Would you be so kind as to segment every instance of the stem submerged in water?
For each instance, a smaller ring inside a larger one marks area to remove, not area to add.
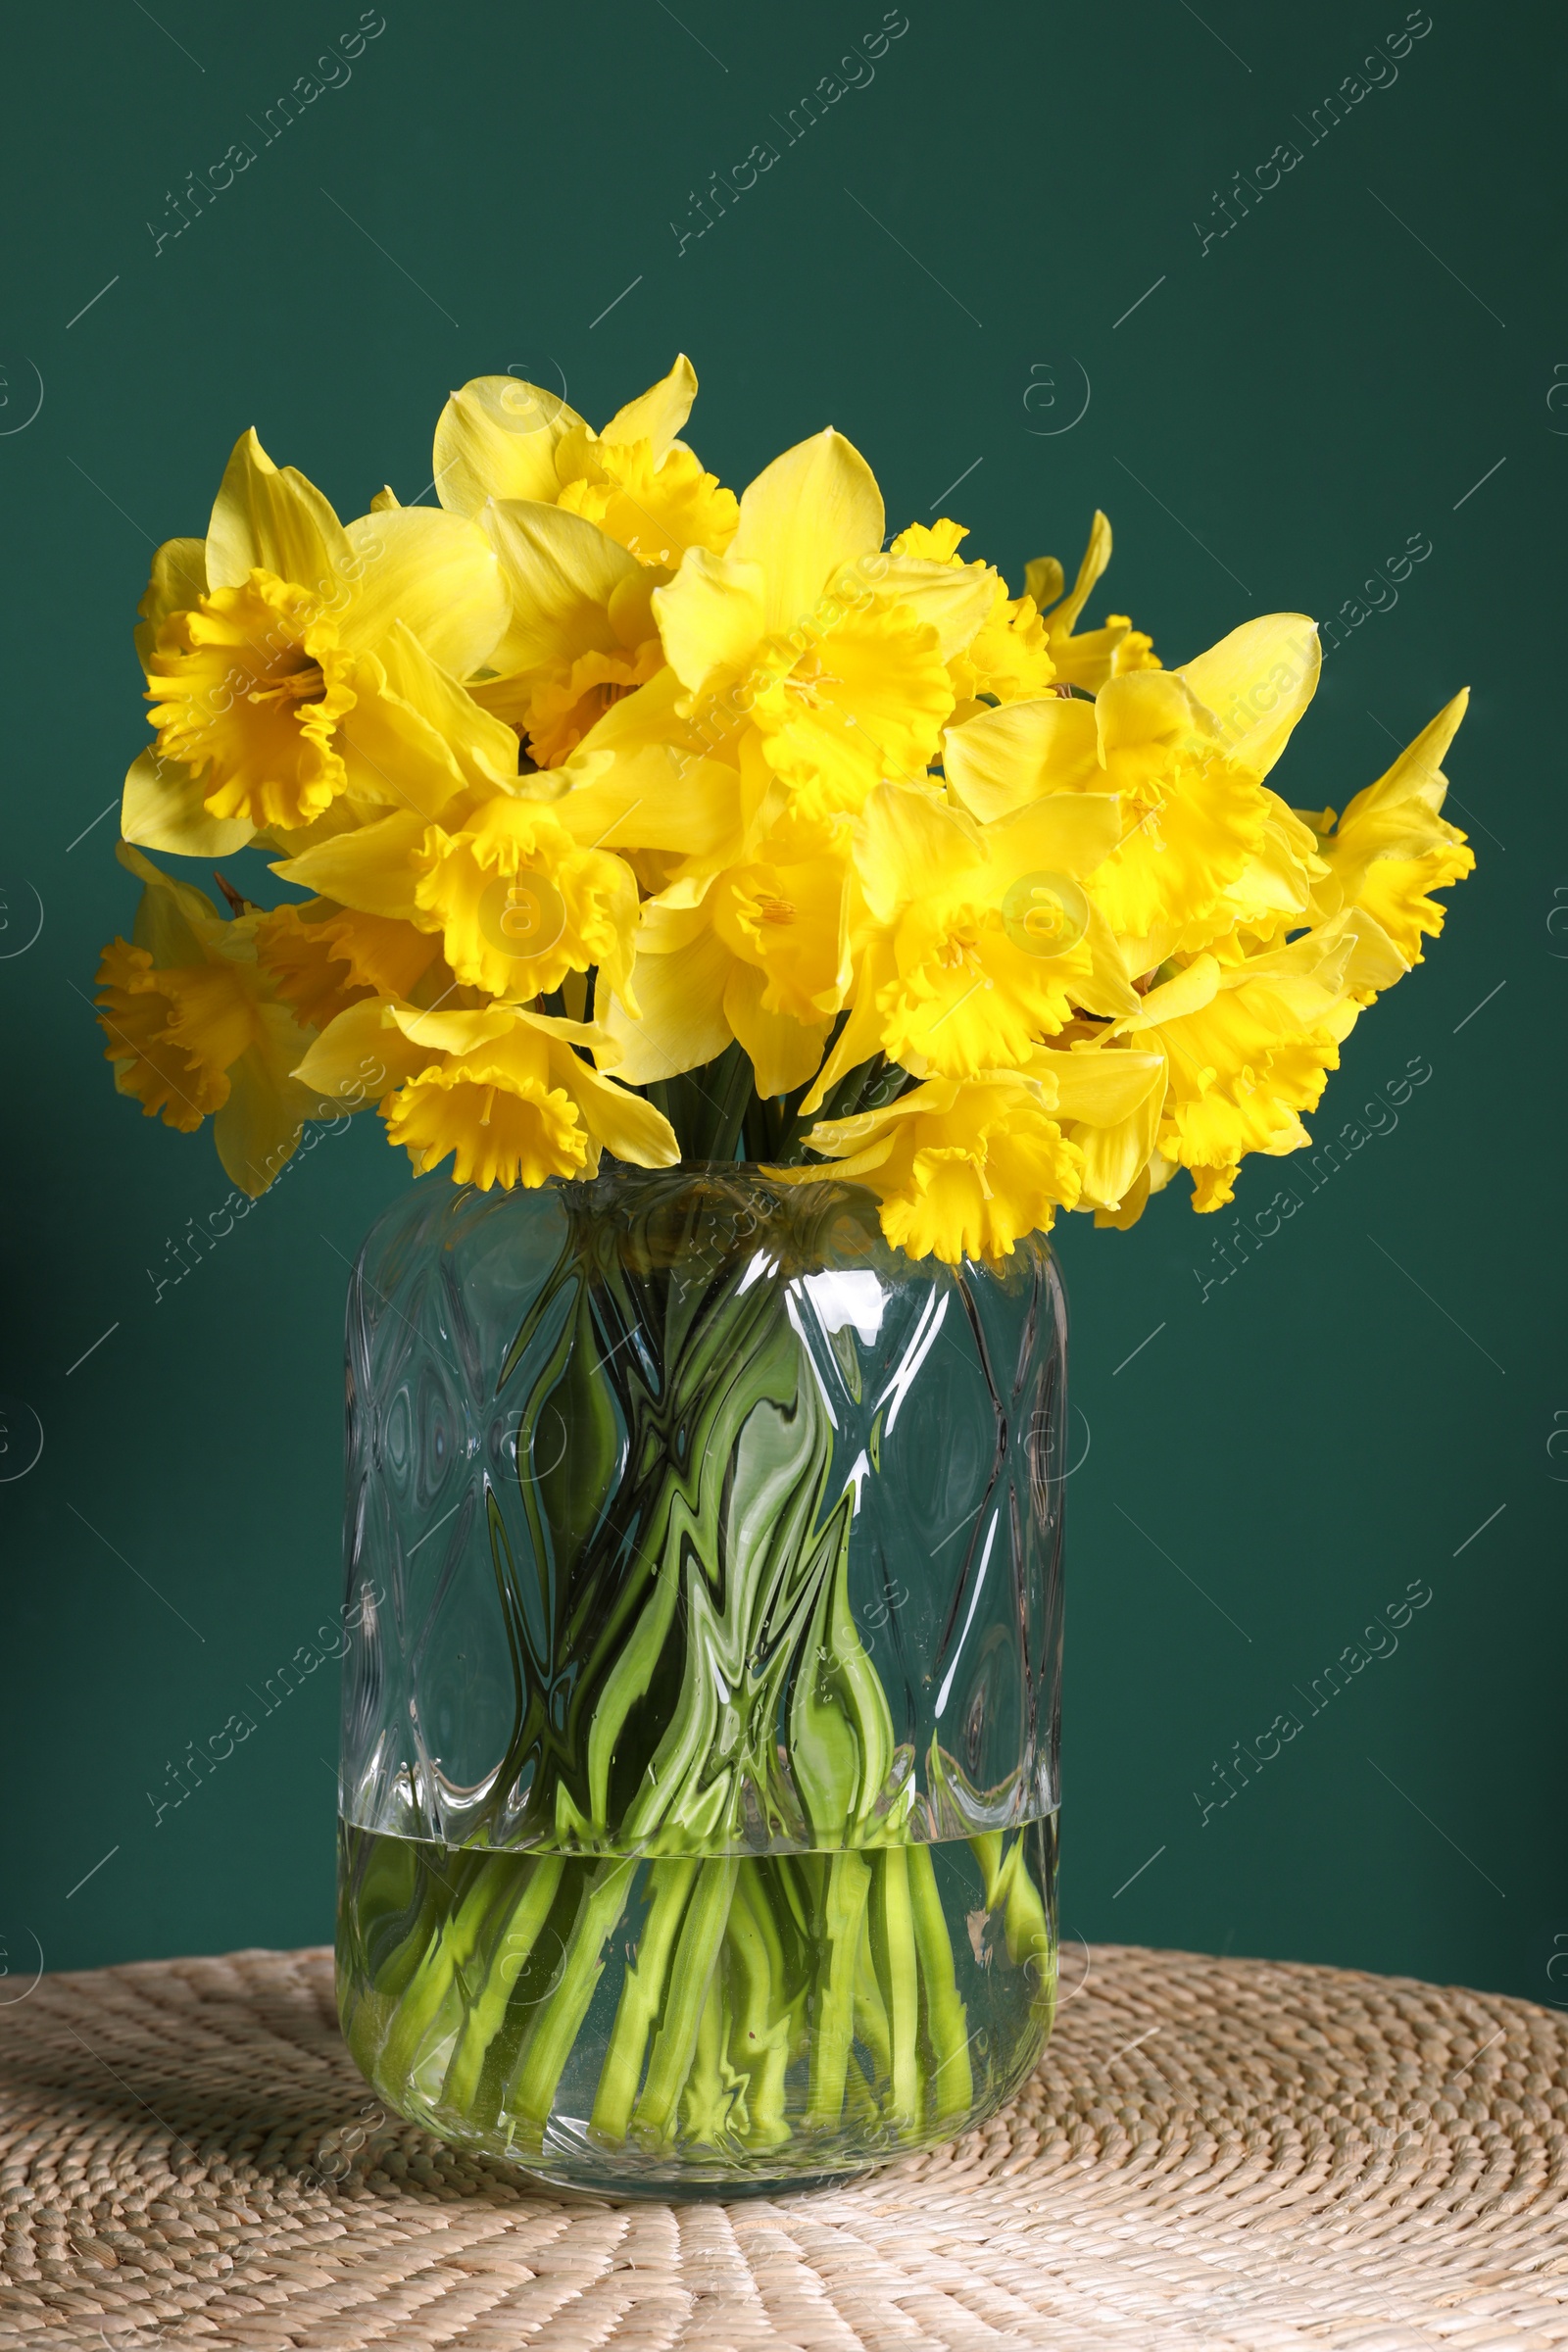
[[[871,1870],[862,1854],[849,1850],[815,1858],[827,1881],[821,1903],[822,1954],[817,1981],[815,2012],[811,2020],[810,2082],[807,2121],[818,2130],[836,2122],[842,2110],[853,2037],[856,1982]]]
[[[506,2105],[531,2134],[541,2133],[550,2115],[560,2079],[579,2033],[604,1967],[603,1946],[619,1922],[637,1864],[634,1856],[596,1864],[590,1872],[558,1978],[527,2033],[508,2087]]]
[[[959,1987],[954,1934],[962,1917],[978,1962],[1020,1973],[1012,2004],[1026,2063],[1039,2046],[1042,1976],[1054,1954],[1047,1912],[1026,1867],[1027,1834],[971,1840],[987,1910],[974,1913],[974,1864],[957,1869],[962,1848],[901,1843],[781,1856],[583,1857],[466,1852],[426,1858],[404,1841],[349,1832],[361,1849],[405,1848],[400,1870],[345,1869],[356,1948],[382,1952],[379,1970],[366,1964],[344,2021],[364,2069],[389,2102],[525,2161],[545,2161],[561,2118],[581,2115],[594,2145],[635,2172],[703,2152],[741,2171],[828,2169],[846,2143],[881,2152],[927,2143],[958,2130],[997,2073],[989,2058],[976,2076],[970,2010]],[[615,1939],[624,1937],[613,2013],[594,2007]],[[987,1917],[1002,1930],[993,1952],[976,1923]],[[384,1917],[364,1901],[367,1891],[396,1905]]]
[[[593,2129],[612,2141],[625,2138],[640,2085],[649,2035],[656,2026],[664,1996],[670,1961],[698,1865],[695,1861],[666,1860],[655,1863],[650,1870],[648,1910],[634,1962],[629,1965],[593,2109]]]
[[[472,1845],[420,1866],[414,1841],[368,1836],[344,1875],[352,1946],[364,1962],[344,2015],[357,2057],[384,2096],[471,2141],[541,2164],[585,2141],[652,2178],[699,2148],[740,2171],[835,2169],[847,2147],[884,2153],[944,2137],[1038,2049],[1054,1954],[1051,1921],[1017,1838],[991,1832],[934,1852],[912,1835],[937,1819],[918,1810],[914,1761],[852,1606],[851,1552],[861,1494],[823,1383],[808,1364],[790,1265],[821,1262],[812,1235],[771,1230],[716,1177],[696,1180],[616,1226],[570,1187],[567,1242],[506,1355],[500,1386],[516,1381],[516,1491],[489,1490],[486,1520],[514,1685],[515,1722],[494,1785],[496,1852]],[[733,1153],[750,1083],[738,1048],[703,1088],[710,1150]],[[894,1083],[899,1074],[870,1063],[843,1077],[839,1111]],[[985,2027],[1005,1980],[1018,2030],[994,2053]],[[785,1102],[754,1108],[753,1131],[789,1148]],[[825,1189],[813,1214],[852,1216]]]

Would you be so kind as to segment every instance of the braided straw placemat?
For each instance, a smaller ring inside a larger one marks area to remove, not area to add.
[[[970,2352],[971,2347],[1097,2348],[1488,2352],[1568,2344],[1568,2019],[1514,1999],[1339,1971],[1102,1947],[1082,1956],[1048,2055],[1019,2101],[982,2132],[842,2188],[725,2204],[614,2203],[536,2188],[380,2114],[338,2040],[328,1952],[257,1952],[48,1977],[0,2014],[6,2080],[0,2098],[0,2347],[405,2347],[749,2351],[783,2346],[846,2352]]]

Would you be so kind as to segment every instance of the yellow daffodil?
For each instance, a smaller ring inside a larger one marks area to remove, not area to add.
[[[1241,910],[1227,897],[1268,856],[1270,821],[1282,827],[1290,812],[1262,786],[1315,688],[1319,660],[1315,629],[1305,618],[1286,613],[1249,623],[1177,673],[1139,668],[1106,678],[1094,703],[1048,698],[988,710],[947,732],[943,752],[950,786],[960,805],[984,819],[1055,793],[1117,793],[1123,808],[1123,841],[1097,871],[1091,895],[1121,942],[1131,971],[1152,969],[1173,954],[1199,951],[1233,926]],[[1288,856],[1297,837],[1286,830],[1281,838]]]
[[[1454,698],[1399,756],[1382,777],[1353,798],[1336,823],[1333,809],[1308,817],[1327,875],[1314,892],[1314,906],[1325,916],[1343,906],[1366,908],[1394,942],[1406,969],[1422,960],[1421,939],[1441,933],[1446,909],[1428,894],[1468,876],[1476,861],[1463,833],[1440,815],[1448,785],[1441,765],[1469,703],[1467,690]]]
[[[497,674],[476,684],[473,695],[486,710],[505,720],[522,735],[530,761],[537,767],[560,766],[613,704],[659,673],[665,663],[649,598],[667,570],[647,570],[606,531],[580,515],[542,502],[507,501],[486,509],[485,519],[498,553],[511,603],[511,621],[491,660]]]
[[[464,1011],[425,1010],[383,998],[353,1005],[340,1014],[311,1049],[297,1073],[305,1085],[333,1091],[368,1060],[383,1065],[392,1087],[379,1105],[391,1141],[406,1148],[417,1172],[429,1171],[451,1155],[456,1181],[479,1186],[538,1185],[550,1176],[593,1175],[604,1148],[632,1164],[654,1167],[677,1164],[680,1146],[660,1111],[602,1073],[574,1049],[612,1057],[614,1048],[603,1028],[543,1016],[513,1004]]]
[[[967,528],[943,517],[935,526],[911,525],[891,542],[895,557],[910,557],[985,575],[992,590],[987,614],[963,651],[948,663],[957,721],[976,713],[981,708],[1043,695],[1056,676],[1043,623],[1032,597],[1010,598],[1004,583],[984,564],[965,564],[957,551],[968,534]]]
[[[409,923],[337,906],[329,900],[318,899],[300,905],[284,904],[261,919],[256,927],[257,955],[277,993],[311,1028],[323,1029],[346,1006],[375,994],[414,999],[427,975],[433,975],[433,994],[449,998],[454,977],[442,956],[440,938],[416,930]]]
[[[887,537],[883,500],[865,459],[831,427],[785,451],[735,501],[682,442],[697,383],[686,359],[599,429],[540,387],[481,376],[451,396],[436,428],[437,508],[402,508],[389,488],[353,523],[246,434],[231,455],[206,534],[158,549],[136,634],[158,738],[125,778],[125,839],[211,859],[258,841],[308,899],[263,912],[228,892],[233,919],[122,849],[146,886],[133,936],[105,949],[99,1005],[119,1087],[177,1127],[214,1117],[225,1167],[256,1190],[292,1148],[301,1122],[374,1088],[390,1134],[422,1169],[450,1159],[460,1182],[535,1184],[595,1169],[601,1153],[662,1166],[686,1148],[704,1156],[777,1134],[791,1183],[843,1176],[879,1194],[885,1231],[911,1254],[1002,1254],[1066,1205],[1124,1228],[1185,1168],[1200,1211],[1228,1202],[1245,1156],[1294,1152],[1354,1020],[1417,961],[1473,852],[1441,811],[1462,694],[1340,816],[1288,806],[1273,776],[1319,676],[1315,626],[1290,612],[1254,619],[1169,671],[1124,614],[1086,624],[1112,544],[1098,511],[1072,586],[1054,558],[1036,560],[1017,598],[949,516]]]
[[[883,777],[922,778],[955,702],[947,664],[968,645],[990,610],[995,575],[910,556],[883,556],[884,505],[868,466],[848,441],[830,429],[777,459],[743,494],[738,530],[725,556],[694,548],[652,601],[667,658],[688,695],[684,713],[705,742],[738,761],[747,738],[756,739],[789,811],[811,820],[856,810]]]
[[[655,901],[644,906],[634,972],[639,1009],[612,1003],[607,1019],[623,1076],[632,1083],[658,1082],[714,1059],[736,1038],[752,1059],[759,1094],[780,1096],[802,1086],[816,1068],[851,978],[848,933],[850,891],[848,845],[841,828],[813,835],[787,835],[761,845],[757,858],[722,870],[699,904],[687,907]]]
[[[1138,1013],[1120,1027],[1138,1046],[1157,1050],[1167,1061],[1167,1081],[1157,1146],[1164,1158],[1193,1172],[1195,1208],[1209,1211],[1230,1202],[1241,1159],[1250,1152],[1280,1156],[1310,1143],[1299,1113],[1315,1108],[1330,1071],[1339,1066],[1339,1047],[1359,1009],[1352,984],[1355,961],[1372,974],[1396,968],[1388,944],[1372,923],[1359,930],[1342,917],[1281,950],[1225,963],[1203,954],[1147,995]]]
[[[558,989],[567,972],[602,967],[608,984],[627,996],[638,905],[637,881],[623,859],[610,852],[583,848],[550,806],[507,794],[460,799],[441,826],[402,812],[327,839],[273,868],[283,879],[318,890],[347,908],[409,923],[426,934],[439,934],[445,957],[459,983],[516,1002]]]
[[[1111,676],[1129,669],[1160,666],[1148,635],[1134,630],[1126,615],[1110,615],[1100,629],[1074,634],[1090,595],[1110,562],[1113,538],[1107,516],[1096,510],[1086,550],[1071,592],[1065,593],[1063,567],[1054,557],[1035,559],[1025,567],[1028,598],[1043,615],[1045,648],[1059,685],[1096,693]]]
[[[1108,1213],[1120,1211],[1153,1155],[1166,1090],[1167,1066],[1162,1053],[1140,1049],[1141,1041],[1111,1035],[1101,1042],[1069,1048],[1042,1046],[1021,1066],[1040,1086],[1065,1136],[1084,1155],[1078,1205]]]
[[[455,832],[429,827],[416,859],[416,919],[439,925],[448,961],[459,979],[498,997],[521,1000],[556,989],[568,971],[600,967],[607,985],[628,998],[632,944],[639,909],[636,879],[623,860],[608,851],[581,848],[551,808],[504,795],[484,801]]]
[[[131,942],[116,938],[104,950],[98,976],[99,1018],[118,1089],[179,1131],[194,1132],[211,1114],[220,1157],[230,1179],[250,1196],[261,1194],[295,1148],[304,1118],[326,1115],[319,1097],[290,1076],[310,1041],[287,1005],[277,1001],[257,953],[258,910],[225,921],[205,895],[167,876],[132,848],[120,844],[121,860],[145,884]]]
[[[344,528],[323,496],[292,468],[275,468],[252,432],[235,445],[204,542],[172,541],[156,558],[139,634],[158,743],[127,776],[123,820],[128,837],[186,855],[235,849],[257,829],[307,827],[346,795],[365,803],[439,808],[474,767],[497,780],[517,767],[509,729],[466,703],[459,680],[483,662],[506,625],[505,596],[496,555],[482,531],[460,517],[417,507],[374,514]]]
[[[1044,1088],[1027,1076],[1001,1071],[963,1080],[933,1078],[881,1109],[814,1126],[807,1140],[831,1165],[769,1170],[777,1180],[800,1183],[829,1178],[860,1184],[878,1196],[882,1230],[893,1245],[917,1257],[934,1254],[946,1262],[1009,1254],[1019,1239],[1031,1232],[1049,1230],[1057,1207],[1074,1205],[1081,1186],[1083,1154],[1060,1131]]]
[[[443,506],[464,515],[477,515],[487,500],[556,504],[597,525],[641,563],[674,568],[691,546],[722,552],[736,532],[737,503],[679,439],[699,387],[690,362],[681,354],[666,376],[618,412],[599,434],[555,395],[508,376],[475,379],[451,397],[437,426],[434,449],[434,480]]]
[[[1138,1006],[1109,928],[1080,885],[1115,847],[1121,831],[1119,806],[1111,795],[1050,796],[982,827],[929,792],[884,784],[869,798],[856,830],[856,858],[866,914],[857,942],[859,963],[855,1008],[806,1104],[813,1108],[843,1073],[878,1050],[907,1069],[958,1077],[1022,1064],[1038,1041],[1063,1027],[1078,1006],[1110,1017]]]
[[[614,848],[628,859],[648,895],[671,906],[694,906],[724,867],[741,861],[754,835],[772,780],[754,745],[737,766],[710,757],[679,711],[680,683],[667,667],[633,695],[613,701],[565,766],[527,779],[519,789],[549,804],[581,846]]]

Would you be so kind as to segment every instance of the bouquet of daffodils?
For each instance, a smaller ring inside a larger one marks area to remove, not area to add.
[[[416,1166],[486,1188],[594,1173],[603,1153],[646,1167],[745,1157],[796,1182],[846,1177],[876,1194],[886,1237],[913,1256],[1001,1256],[1066,1207],[1123,1227],[1184,1167],[1200,1212],[1228,1203],[1243,1156],[1294,1152],[1357,1015],[1418,960],[1473,853],[1441,811],[1462,693],[1342,813],[1292,809],[1267,781],[1316,686],[1320,649],[1308,618],[1258,617],[1172,670],[1124,615],[1081,626],[1112,543],[1100,514],[1072,587],[1053,557],[1031,563],[1017,598],[949,519],[889,534],[867,462],[831,428],[779,456],[736,500],[681,440],[697,385],[685,358],[598,431],[554,396],[506,376],[478,378],[449,399],[434,435],[434,508],[382,492],[348,525],[302,473],[273,466],[251,431],[233,449],[205,537],[160,547],[136,633],[157,738],[127,774],[119,858],[145,885],[132,935],[104,950],[98,1004],[118,1088],[185,1132],[212,1116],[223,1168],[245,1194],[265,1190],[312,1121],[371,1103]],[[302,896],[265,911],[219,876],[223,907],[146,854],[220,859],[255,844]]]
[[[137,634],[157,740],[129,769],[118,856],[145,886],[132,934],[104,951],[99,1007],[119,1089],[187,1132],[209,1117],[230,1181],[259,1194],[317,1121],[371,1104],[416,1167],[486,1188],[594,1175],[604,1154],[648,1169],[745,1159],[787,1184],[866,1187],[889,1242],[915,1258],[1002,1258],[1065,1207],[1125,1228],[1181,1168],[1200,1212],[1229,1202],[1243,1156],[1294,1152],[1357,1014],[1416,962],[1472,853],[1441,813],[1461,695],[1344,812],[1293,810],[1267,782],[1318,679],[1317,632],[1297,613],[1257,618],[1173,670],[1125,615],[1084,625],[1111,542],[1099,514],[1074,582],[1042,557],[1017,597],[948,519],[892,536],[866,461],[831,429],[784,453],[736,500],[681,440],[697,384],[685,359],[597,431],[556,398],[503,375],[466,385],[437,424],[432,507],[380,492],[352,523],[247,433],[229,459],[206,535],[159,549]],[[673,1271],[654,1202],[622,1242],[574,1196],[570,1243],[507,1359],[527,1376],[516,1446],[528,1544],[514,1559],[492,1496],[486,1522],[514,1663],[516,1723],[493,1787],[525,1832],[492,1845],[487,1821],[459,1848],[345,1823],[341,1976],[350,2045],[389,2102],[494,2153],[535,2155],[564,2132],[656,2169],[677,2142],[741,2167],[829,2169],[958,2130],[1034,2063],[1055,1981],[1046,1825],[971,1810],[916,1822],[912,1761],[848,1602],[857,1475],[835,1494],[832,1415],[802,1375],[790,1297],[734,1252]],[[220,861],[255,844],[299,895],[265,910],[219,874],[222,906],[148,854]],[[559,1396],[579,1446],[569,1469],[533,1463],[541,1413]],[[764,1852],[747,1843],[747,1799],[760,1790],[785,1827]],[[830,1210],[836,1194],[778,1195],[780,1218]],[[958,1782],[933,1732],[925,1800]]]

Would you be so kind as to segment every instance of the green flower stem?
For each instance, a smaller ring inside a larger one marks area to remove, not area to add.
[[[820,1926],[823,1948],[817,1971],[815,2013],[813,2017],[807,2122],[808,2126],[820,2129],[835,2126],[842,2114],[853,2032],[857,1968],[871,1873],[864,1855],[851,1849],[827,1855]]]
[[[574,1920],[557,1984],[540,2005],[511,2078],[504,2104],[532,2132],[543,2133],[561,2078],[604,1969],[603,1946],[619,1922],[638,1862],[631,1855],[593,1865]]]
[[[747,2136],[753,2146],[776,2146],[792,2136],[785,2113],[785,2076],[790,2057],[793,2021],[787,1991],[783,1943],[772,1908],[751,1872],[739,1873],[725,1940],[729,1975],[729,2064],[746,2087]]]
[[[719,1551],[727,1490],[710,1467],[730,1461],[753,1415],[792,1398],[796,1378],[793,1333],[773,1305],[755,1294],[710,1316],[684,1350],[658,1422],[684,1427],[684,1464],[669,1462],[653,1487],[632,1572],[588,1652],[581,1687],[597,1693],[584,1743],[591,1820],[602,1835],[608,1825],[611,1784],[628,1718],[646,1697],[668,1651],[691,1578],[716,1574],[706,1566]],[[626,1839],[647,1838],[662,1827],[685,1829],[687,1849],[735,1824],[685,1818],[704,1788],[725,1796],[733,1779],[710,1753],[719,1711],[704,1643],[692,1641],[679,1676],[676,1701],[636,1795],[623,1811],[617,1830]],[[774,1501],[772,1520],[733,1560],[734,1593],[721,1628],[707,1611],[709,1624],[741,1642],[796,1550],[796,1520],[809,1514],[831,1437],[813,1398],[799,1427],[780,1430],[794,1475]],[[725,1678],[746,1706],[736,1744],[757,1744],[770,1716],[765,1693],[745,1685],[743,1649]],[[633,1452],[666,1450],[660,1426],[644,1434]],[[738,1815],[738,1798],[727,1795],[727,1810]]]
[[[910,1893],[910,1853],[905,1846],[893,1846],[875,1855],[868,1918],[870,1950],[885,2010],[889,2047],[886,2075],[890,2085],[890,2120],[912,2126],[920,2120],[920,2077],[918,2047],[919,1994],[915,1925]],[[945,1951],[948,1938],[939,1906],[936,1914]],[[924,1855],[929,1869],[929,1856],[924,1847],[915,1850]],[[947,1964],[952,1979],[951,1952]]]
[[[371,1989],[362,1996],[346,2026],[345,2037],[351,2056],[368,2079],[375,2080],[380,2070],[379,2051],[387,2020],[387,2003]]]
[[[672,2135],[678,2103],[695,2056],[699,2024],[727,1925],[738,1865],[736,1858],[728,1856],[702,1862],[682,1928],[663,2014],[649,2060],[647,2080],[635,2110],[635,2125],[648,2136],[665,2140]]]
[[[635,1959],[627,1968],[609,2047],[604,2060],[592,2114],[592,2129],[613,2140],[624,2139],[636,2101],[648,2041],[663,2004],[672,1955],[699,1864],[692,1860],[662,1860],[650,1866],[648,1908]]]
[[[925,2002],[927,2034],[935,2058],[930,2084],[934,2115],[941,2120],[966,2112],[973,2102],[973,2081],[969,2054],[966,2011],[956,1986],[953,1955],[928,1845],[918,1844],[905,1848],[915,1946]]]
[[[869,2052],[874,2076],[880,2082],[888,2081],[892,2070],[892,2040],[887,2013],[871,1948],[868,1905],[867,1917],[863,1927],[857,1970],[854,2015],[856,2034]]]
[[[725,2043],[728,2014],[720,1962],[710,1982],[699,2019],[694,2059],[680,2106],[681,2137],[696,2145],[720,2146],[734,2132],[734,2092],[744,2084],[745,2078],[735,2075],[726,2062]]]
[[[730,1048],[717,1065],[722,1084],[708,1143],[707,1156],[716,1161],[733,1161],[741,1139],[747,1109],[755,1101],[753,1064],[744,1049],[737,1043]]]
[[[468,2113],[477,2095],[485,2057],[500,2029],[514,1987],[535,1947],[555,1901],[566,1863],[559,1854],[528,1857],[522,1886],[500,1927],[485,1973],[467,2010],[449,2064],[440,2102],[462,2116]]]
[[[509,1882],[505,1872],[481,1866],[453,1903],[397,2004],[383,2044],[382,2063],[400,2077],[413,2072],[424,2042],[439,2039],[443,2021],[449,2030],[460,2023],[464,2012],[460,1977],[480,1943],[486,1925],[507,1894]]]
[[[565,1956],[578,1920],[585,1881],[582,1865],[568,1861],[533,1946],[516,1972],[503,1964],[500,1973],[511,1988],[501,2025],[484,2055],[472,2114],[474,2121],[487,2132],[498,2127],[520,2053],[543,2009],[565,1974]],[[509,2139],[516,2131],[515,2121],[507,2122]]]
[[[1049,1983],[1054,1946],[1046,1906],[1026,1867],[1025,1838],[1021,1833],[1004,1854],[1004,1834],[991,1831],[968,1840],[983,1873],[987,1911],[1003,1910],[1005,1944],[1009,1960],[1016,1966],[1029,1957],[1036,1961],[1043,1984]]]
[[[440,1889],[425,1877],[420,1887],[417,1909],[408,1931],[374,1970],[375,1990],[395,2001],[413,1981],[440,1930],[445,1913]],[[367,1903],[373,1903],[373,1890],[367,1888]]]
[[[417,1983],[422,1969],[438,1945],[449,1911],[442,1888],[431,1873],[415,1864],[413,1881],[409,1878],[410,1858],[390,1847],[372,1846],[365,1859],[363,1881],[358,1891],[361,1916],[373,1921],[378,1914],[395,1918],[417,1896],[409,1928],[369,1971],[374,1995],[362,2002],[352,2022],[350,2048],[364,2071],[380,2063],[383,2046],[396,2025],[401,2001]]]

